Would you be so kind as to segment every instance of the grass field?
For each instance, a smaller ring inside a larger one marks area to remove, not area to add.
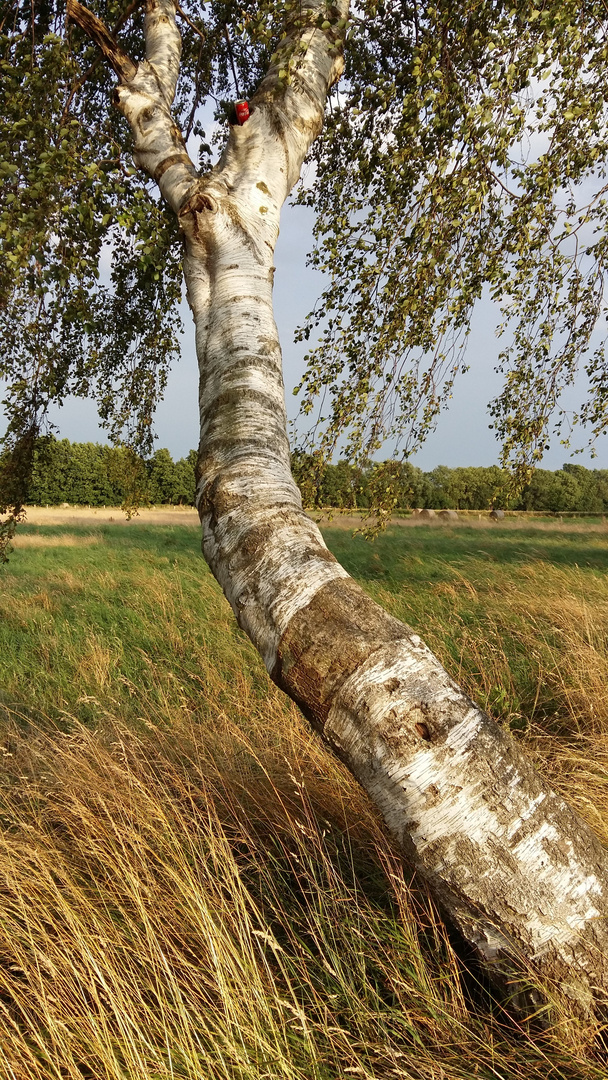
[[[267,1080],[534,1078],[605,1078],[607,1069],[564,1027],[529,1033],[515,1027],[463,972],[431,904],[401,864],[365,796],[271,683],[202,561],[198,529],[192,526],[95,522],[24,527],[0,583],[0,890],[0,1078],[8,1080]],[[608,798],[608,529],[597,524],[392,527],[371,545],[335,522],[325,529],[328,545],[373,597],[416,628],[471,694],[518,734],[544,771],[608,842]]]

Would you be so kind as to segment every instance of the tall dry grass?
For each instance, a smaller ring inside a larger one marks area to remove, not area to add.
[[[484,621],[472,625],[463,620],[458,633],[459,662],[457,668],[450,656],[444,657],[456,676],[472,696],[512,728],[556,791],[572,804],[608,845],[608,608],[608,581],[596,580],[594,592],[590,593],[583,573],[577,567],[549,575],[546,567],[530,569],[517,588],[501,588],[494,605],[485,604]],[[432,632],[440,651],[446,651],[438,639],[442,629],[435,626]]]
[[[12,620],[5,642],[29,643],[28,666],[4,663],[20,673],[0,708],[0,1074],[2,1080],[342,1080],[513,1078],[598,1080],[607,1073],[602,1063],[564,1041],[564,1027],[529,1032],[516,1028],[464,971],[431,904],[404,867],[365,795],[264,676],[212,583],[172,549],[113,549],[105,538],[96,546],[66,546],[52,563],[39,564],[40,548],[24,549],[32,576],[20,577],[13,562],[1,607]],[[550,576],[533,566],[510,591],[496,575],[454,573],[454,596],[433,586],[427,637],[473,693],[515,726],[552,779],[602,831],[608,711],[604,696],[608,616],[601,585],[592,601],[582,601],[587,586],[574,571]],[[402,588],[383,599],[399,608]],[[470,618],[479,599],[484,617]]]
[[[211,735],[191,718],[159,716],[137,734],[106,714],[95,731],[76,724],[71,731],[23,729],[17,716],[4,733],[0,853],[0,1019],[3,1053],[0,1075],[15,1080],[101,1080],[198,1078],[427,1078],[600,1076],[602,1071],[567,1054],[502,1029],[486,1009],[475,1015],[463,992],[456,959],[428,900],[410,889],[402,866],[362,793],[301,726],[248,733],[224,717]]]

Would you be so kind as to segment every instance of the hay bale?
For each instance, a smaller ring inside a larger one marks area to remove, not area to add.
[[[418,516],[422,519],[426,520],[430,519],[434,519],[436,516],[436,512],[431,509],[422,509]]]
[[[451,521],[458,520],[458,515],[457,511],[450,509],[444,509],[439,512],[439,517],[443,520],[447,520]]]
[[[504,519],[505,515],[504,510],[500,509],[492,509],[489,516],[491,520],[495,521],[499,521]]]

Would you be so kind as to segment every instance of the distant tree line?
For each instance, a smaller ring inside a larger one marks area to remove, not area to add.
[[[115,447],[91,443],[71,443],[66,439],[43,438],[39,441],[27,500],[33,505],[62,505],[117,506],[134,497],[143,504],[193,505],[195,492],[195,475],[196,451],[191,451],[187,457],[174,462],[168,449],[159,449],[148,459],[143,459],[126,447]]]
[[[510,475],[498,466],[450,468],[442,465],[427,473],[408,462],[369,463],[363,467],[352,465],[344,461],[319,466],[310,456],[301,454],[293,456],[292,465],[294,475],[301,489],[305,506],[365,509],[373,502],[378,505],[379,488],[386,492],[389,502],[396,508],[415,508],[468,510],[511,509],[558,512],[608,513],[608,469],[589,469],[577,464],[566,464],[559,470],[536,469],[529,484],[518,496],[513,495]]]
[[[365,509],[378,499],[378,489],[388,492],[390,504],[397,509],[417,508],[471,510],[504,508],[556,512],[608,513],[608,469],[589,469],[577,464],[567,464],[557,471],[537,469],[527,487],[515,498],[510,493],[509,474],[497,466],[450,468],[442,465],[427,473],[407,462],[368,463],[362,466],[352,465],[345,461],[322,465],[305,454],[293,454],[292,466],[306,507],[332,507],[342,509]],[[119,505],[134,494],[142,504],[194,505],[196,452],[192,450],[187,456],[174,462],[168,449],[160,448],[149,459],[143,459],[126,448],[105,446],[95,443],[72,443],[50,437],[39,440],[28,501],[36,505],[58,505],[62,504],[100,506]]]

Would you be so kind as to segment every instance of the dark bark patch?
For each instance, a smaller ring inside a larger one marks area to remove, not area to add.
[[[210,526],[214,528],[219,518],[242,505],[243,497],[235,494],[228,488],[219,474],[205,488],[199,500],[199,516],[210,512],[211,516]]]
[[[166,157],[154,171],[154,179],[158,182],[168,169],[177,164],[184,165],[194,178],[197,175],[196,170],[187,153],[176,153]]]
[[[205,409],[201,411],[201,418],[205,418],[210,413],[217,414],[225,424],[227,411],[236,406],[240,407],[248,401],[254,402],[268,412],[273,419],[276,417],[276,399],[260,390],[240,386],[232,389],[227,389],[209,402]]]
[[[259,337],[258,350],[261,355],[271,355],[279,350],[280,353],[280,343],[278,338],[267,337]]]
[[[278,451],[284,446],[288,449],[289,445],[287,437],[277,423],[276,428],[276,439],[271,438],[269,434],[263,437],[260,433],[250,434],[240,439],[237,434],[232,437],[227,437],[220,435],[214,436],[206,432],[205,437],[205,444],[210,450],[210,458],[221,461],[223,454],[230,454],[233,460],[235,456],[235,451],[240,450],[243,458],[251,457],[253,453],[258,452],[262,454],[270,449],[274,451],[275,460],[280,458]],[[223,462],[219,467],[223,467]]]
[[[213,213],[217,212],[217,202],[208,193],[199,190],[193,194],[181,208],[179,214],[180,218],[190,214],[202,213],[206,211]]]
[[[280,354],[273,356],[266,353],[262,355],[257,355],[250,353],[237,354],[237,358],[229,362],[222,369],[223,378],[227,379],[233,374],[237,372],[249,370],[258,370],[266,372],[272,370],[275,378],[278,379],[281,369]]]
[[[322,731],[334,697],[344,682],[373,652],[387,643],[403,639],[409,629],[381,609],[352,579],[340,579],[321,588],[308,605],[294,616],[279,645],[277,660],[272,676],[275,682],[295,699],[317,729]],[[319,557],[321,550],[315,549],[315,557]]]

